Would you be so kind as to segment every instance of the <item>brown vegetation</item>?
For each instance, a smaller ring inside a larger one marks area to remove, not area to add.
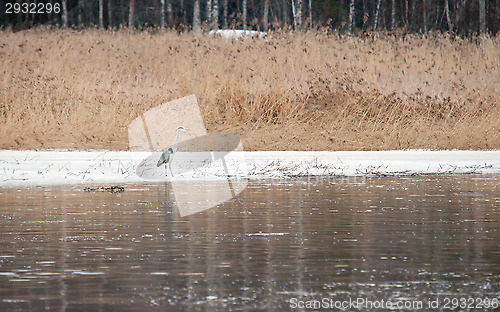
[[[190,32],[181,34],[171,31],[152,32],[106,31],[89,29],[84,31],[66,30],[32,30],[21,32],[0,31],[0,148],[5,149],[128,149],[127,128],[131,120],[152,107],[173,99],[192,94],[197,95],[207,128],[211,131],[229,131],[240,134],[246,150],[366,150],[419,148],[440,149],[500,149],[500,38],[452,39],[443,35],[408,35],[403,38],[378,34],[367,37],[352,37],[318,31],[303,33],[272,33],[264,39],[229,40]]]

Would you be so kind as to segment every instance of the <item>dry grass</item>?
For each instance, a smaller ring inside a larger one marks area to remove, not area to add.
[[[435,149],[500,149],[500,38],[451,39],[441,35],[429,36],[408,36],[403,39],[379,34],[370,38],[346,37],[325,32],[295,33],[273,33],[266,39],[229,40],[191,33],[179,34],[171,31],[130,33],[125,30],[111,32],[89,29],[84,31],[64,30],[32,30],[15,33],[0,30],[0,149],[36,149],[59,148],[88,149],[128,149],[127,129],[129,122],[143,112],[161,103],[190,94],[197,94],[207,128],[213,131],[231,131],[242,135],[247,150],[358,150],[424,148]]]

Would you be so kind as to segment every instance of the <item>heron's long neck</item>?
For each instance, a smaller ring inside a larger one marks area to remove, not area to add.
[[[177,145],[180,133],[180,130],[178,130],[176,131],[176,135],[173,145],[175,148]]]

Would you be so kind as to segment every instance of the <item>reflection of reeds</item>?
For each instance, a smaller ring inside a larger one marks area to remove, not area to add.
[[[197,95],[206,124],[211,131],[230,131],[241,134],[246,149],[279,150],[334,150],[423,148],[442,149],[465,149],[500,148],[500,49],[500,38],[452,39],[442,36],[408,35],[404,39],[380,35],[367,39],[315,32],[303,34],[273,33],[265,39],[229,40],[190,33],[180,34],[170,31],[156,33],[119,31],[111,32],[89,29],[84,31],[66,30],[32,30],[15,33],[0,31],[0,66],[3,72],[0,78],[0,148],[87,148],[128,149],[127,128],[132,119],[158,104],[193,93]]]

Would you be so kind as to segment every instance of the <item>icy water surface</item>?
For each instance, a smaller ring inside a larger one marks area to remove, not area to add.
[[[85,192],[83,186],[47,187],[0,189],[0,311],[253,311],[277,311],[321,309],[352,311],[376,310],[441,311],[494,311],[500,292],[500,176],[454,176],[308,179],[251,181],[236,198],[214,208],[182,217],[173,202],[169,185],[124,185],[124,192]]]

